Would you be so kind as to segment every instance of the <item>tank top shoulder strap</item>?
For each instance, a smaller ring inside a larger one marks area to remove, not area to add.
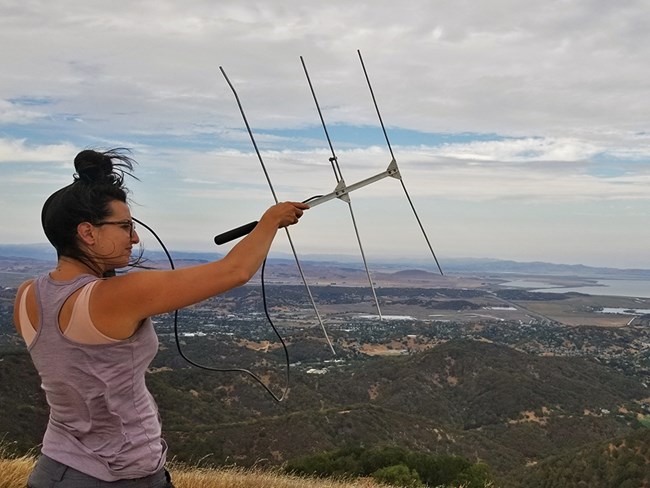
[[[97,329],[90,315],[89,304],[91,293],[95,286],[100,280],[98,279],[83,286],[82,290],[77,297],[74,305],[68,325],[63,335],[73,341],[85,344],[103,344],[119,342],[119,339],[114,339],[105,335]]]
[[[35,279],[34,286],[39,316],[39,328],[35,338],[32,344],[45,334],[50,335],[61,336],[58,319],[62,307],[66,300],[76,291],[88,283],[100,279],[95,276],[87,274],[80,275],[71,280],[63,281],[57,281],[52,279],[48,273]]]

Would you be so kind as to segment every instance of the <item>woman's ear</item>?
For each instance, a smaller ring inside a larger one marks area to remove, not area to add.
[[[86,245],[90,246],[95,244],[96,238],[95,233],[96,229],[93,225],[88,222],[83,222],[77,225],[77,234],[80,240]]]

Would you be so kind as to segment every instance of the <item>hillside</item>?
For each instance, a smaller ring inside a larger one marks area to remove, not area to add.
[[[510,481],[514,484],[531,488],[542,487],[570,487],[577,486],[624,488],[650,488],[650,429],[642,428],[624,437],[576,449],[564,456],[553,456],[530,468],[522,470]]]
[[[415,450],[458,454],[473,460],[485,460],[501,478],[531,463],[587,445],[627,435],[640,425],[636,418],[640,400],[649,396],[648,391],[639,381],[583,359],[533,356],[504,346],[474,341],[450,341],[423,353],[400,357],[364,359],[329,368],[327,374],[308,374],[300,370],[292,371],[292,388],[286,403],[277,404],[241,375],[207,374],[194,369],[161,367],[148,376],[148,382],[160,406],[166,436],[173,457],[191,464],[205,457],[209,463],[272,466],[301,455],[353,445],[399,445]],[[0,409],[14,414],[0,417],[0,432],[7,432],[6,439],[14,440],[18,452],[37,444],[46,421],[46,411],[37,378],[25,353],[4,354],[0,374]],[[174,352],[163,350],[161,359]]]
[[[198,424],[188,418],[167,420],[166,429],[173,445],[181,446],[181,451],[210,452],[218,459],[234,459],[244,464],[262,459],[270,463],[277,463],[301,454],[353,444],[371,445],[393,443],[416,449],[455,453],[484,460],[501,472],[557,452],[593,441],[614,437],[628,431],[632,416],[603,415],[602,411],[617,411],[619,407],[646,396],[648,391],[636,381],[584,360],[561,358],[541,358],[518,352],[506,347],[476,342],[460,341],[444,344],[427,352],[408,357],[376,359],[333,370],[326,375],[295,375],[288,404],[276,405],[263,400],[261,393],[224,378],[225,384],[212,394],[189,386],[190,377],[184,377],[185,387],[177,383],[175,392],[201,391],[197,399],[205,406],[202,414],[196,409]],[[168,382],[173,373],[155,374],[156,389]],[[208,407],[216,400],[229,406],[218,413]],[[163,394],[160,404],[170,411],[169,396]],[[215,416],[230,416],[227,422],[219,422]],[[202,436],[193,435],[198,429]]]

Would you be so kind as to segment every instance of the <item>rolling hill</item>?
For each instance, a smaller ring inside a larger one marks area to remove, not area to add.
[[[647,388],[640,381],[584,359],[533,356],[508,347],[485,342],[460,340],[447,342],[427,351],[409,356],[371,358],[330,366],[326,374],[307,374],[305,370],[292,370],[292,386],[287,402],[278,404],[271,401],[260,388],[238,375],[219,375],[182,367],[166,367],[162,360],[146,380],[158,401],[172,457],[192,463],[202,458],[213,464],[276,465],[301,455],[353,445],[374,446],[398,445],[415,450],[455,454],[488,463],[506,486],[507,481],[531,473],[526,466],[559,461],[595,443],[607,443],[635,432],[647,431],[637,419],[640,403],[649,396]],[[4,352],[0,369],[0,407],[5,414],[0,419],[0,433],[15,442],[15,449],[21,452],[38,444],[47,418],[46,406],[38,387],[38,379],[25,352]],[[172,351],[164,350],[159,360],[167,359]]]

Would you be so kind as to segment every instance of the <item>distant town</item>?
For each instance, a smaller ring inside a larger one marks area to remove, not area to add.
[[[325,373],[332,360],[341,361],[381,355],[406,355],[454,339],[463,338],[500,343],[535,355],[580,356],[644,378],[650,378],[650,298],[562,293],[561,288],[593,284],[595,271],[589,270],[581,275],[562,274],[554,268],[553,273],[515,274],[511,272],[455,273],[444,276],[428,271],[387,266],[372,275],[379,304],[378,310],[363,269],[358,266],[328,262],[307,262],[305,273],[314,283],[309,285],[319,314],[313,308],[293,262],[287,260],[275,260],[266,267],[265,288],[267,310],[282,338],[288,343],[293,366]],[[208,349],[232,362],[232,345],[252,352],[280,357],[281,342],[274,334],[265,315],[259,275],[248,285],[179,312],[177,332],[182,343],[191,351],[204,356]],[[0,346],[21,346],[10,321],[17,283],[47,270],[50,262],[31,258],[3,257],[0,261]],[[164,347],[173,350],[175,343],[173,314],[154,317]],[[535,291],[524,287],[508,285],[515,279],[549,283],[553,291]],[[184,259],[179,265],[191,265],[198,261]],[[151,261],[152,266],[165,267],[165,262]],[[603,277],[616,278],[611,269]],[[620,277],[629,277],[630,270],[623,270]]]

